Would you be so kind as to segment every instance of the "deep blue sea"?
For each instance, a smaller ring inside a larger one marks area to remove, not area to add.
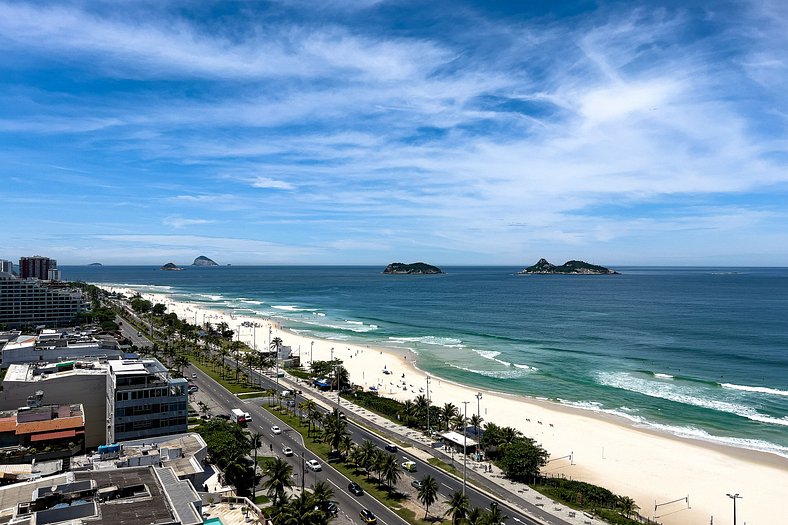
[[[475,387],[548,399],[589,410],[612,413],[644,425],[685,436],[788,455],[788,268],[692,268],[622,267],[618,276],[515,275],[519,267],[447,267],[445,275],[425,276],[381,275],[382,267],[267,266],[263,267],[190,267],[180,272],[165,272],[153,267],[71,267],[62,267],[64,279],[131,286],[243,314],[275,317],[286,327],[315,337],[408,349],[418,354],[418,367],[436,375]]]

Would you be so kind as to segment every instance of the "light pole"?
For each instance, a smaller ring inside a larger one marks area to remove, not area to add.
[[[477,416],[480,417],[480,401],[482,398],[482,393],[480,392],[478,392],[475,396],[477,400]]]
[[[426,377],[427,391],[426,390],[428,406],[427,407],[427,432],[431,439],[430,418],[431,407],[430,398],[430,392],[429,388],[431,380],[431,378],[428,374]]]
[[[733,525],[736,525],[737,522],[736,517],[736,500],[741,498],[743,497],[738,494],[739,493],[733,494],[728,493],[727,496],[733,500]]]
[[[467,419],[467,406],[470,401],[463,401],[464,407],[463,435],[463,486],[462,495],[465,496],[466,490],[467,464],[467,427],[465,422]]]
[[[310,367],[313,363],[313,351],[314,341],[311,341],[310,344]]]

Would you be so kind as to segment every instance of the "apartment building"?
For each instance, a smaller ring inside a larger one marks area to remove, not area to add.
[[[73,323],[77,314],[88,309],[88,304],[81,292],[75,289],[65,288],[54,288],[36,280],[28,280],[19,278],[7,272],[0,272],[0,323],[11,327],[43,325],[56,326],[63,326]],[[47,274],[42,278],[46,279]]]

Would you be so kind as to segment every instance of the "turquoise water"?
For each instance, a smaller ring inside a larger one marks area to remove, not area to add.
[[[617,268],[622,276],[517,276],[519,268],[481,267],[444,268],[448,274],[435,276],[389,276],[376,267],[241,267],[189,268],[181,272],[163,272],[151,267],[63,267],[65,278],[128,285],[240,314],[274,316],[286,327],[315,337],[411,350],[418,355],[418,365],[430,373],[476,387],[544,398],[583,409],[616,414],[633,422],[680,435],[788,455],[788,269],[750,268]]]
[[[203,522],[203,525],[224,525],[221,519],[217,517],[218,518],[211,518]]]

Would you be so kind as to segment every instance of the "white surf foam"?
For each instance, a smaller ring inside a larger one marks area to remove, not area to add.
[[[293,312],[311,312],[315,310],[314,308],[310,308],[302,307],[295,305],[272,305],[272,308],[279,310]]]
[[[720,385],[724,388],[741,391],[759,393],[781,396],[788,396],[788,391],[773,388],[756,386],[752,386],[740,385],[728,383],[723,383]]]
[[[673,379],[674,377],[673,375],[661,373],[655,373],[653,374],[655,378],[664,379]]]

